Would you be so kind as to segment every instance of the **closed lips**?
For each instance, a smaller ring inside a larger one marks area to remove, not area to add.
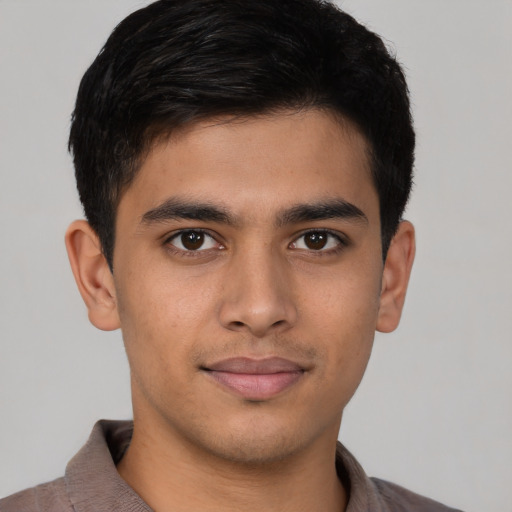
[[[305,369],[293,361],[277,357],[273,357],[260,360],[242,357],[228,359],[214,363],[204,368],[207,374],[228,391],[251,401],[262,401],[273,397],[283,392],[294,384],[303,376]]]

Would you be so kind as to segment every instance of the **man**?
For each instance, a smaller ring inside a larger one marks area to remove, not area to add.
[[[414,140],[405,78],[379,38],[332,5],[314,0],[266,0],[248,3],[241,0],[161,0],[129,16],[115,30],[80,84],[70,135],[79,193],[88,220],[71,223],[65,238],[72,269],[94,326],[106,330],[121,328],[130,366],[134,422],[98,422],[84,448],[70,462],[63,478],[0,500],[0,511],[188,510],[439,511],[450,509],[390,483],[368,478],[350,453],[336,442],[343,411],[359,384],[370,356],[375,330],[390,332],[398,326],[414,255],[413,225],[401,219],[411,187]]]

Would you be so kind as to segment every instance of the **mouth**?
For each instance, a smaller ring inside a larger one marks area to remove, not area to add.
[[[304,376],[306,369],[294,362],[283,358],[273,357],[262,359],[255,359],[243,357],[238,357],[222,360],[201,368],[205,373],[228,391],[250,401],[261,401],[269,399],[284,392],[295,384]]]

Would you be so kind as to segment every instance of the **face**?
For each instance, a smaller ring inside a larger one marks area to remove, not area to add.
[[[316,110],[303,113],[254,118],[243,121],[197,124],[153,149],[119,203],[114,256],[115,300],[131,369],[135,422],[158,424],[165,435],[222,458],[240,461],[277,460],[307,447],[322,438],[336,439],[343,409],[360,382],[369,357],[379,314],[383,265],[382,261],[378,198],[371,180],[365,141],[352,127]]]

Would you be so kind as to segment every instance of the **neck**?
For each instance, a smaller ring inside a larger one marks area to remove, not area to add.
[[[346,493],[337,476],[335,465],[336,433],[334,437],[317,439],[309,446],[283,460],[251,464],[228,461],[189,445],[188,441],[171,432],[165,432],[153,426],[149,428],[135,417],[133,437],[129,449],[118,466],[118,472],[155,512],[202,510],[206,512],[254,511],[283,512],[294,510],[333,512],[344,511],[346,506]]]

